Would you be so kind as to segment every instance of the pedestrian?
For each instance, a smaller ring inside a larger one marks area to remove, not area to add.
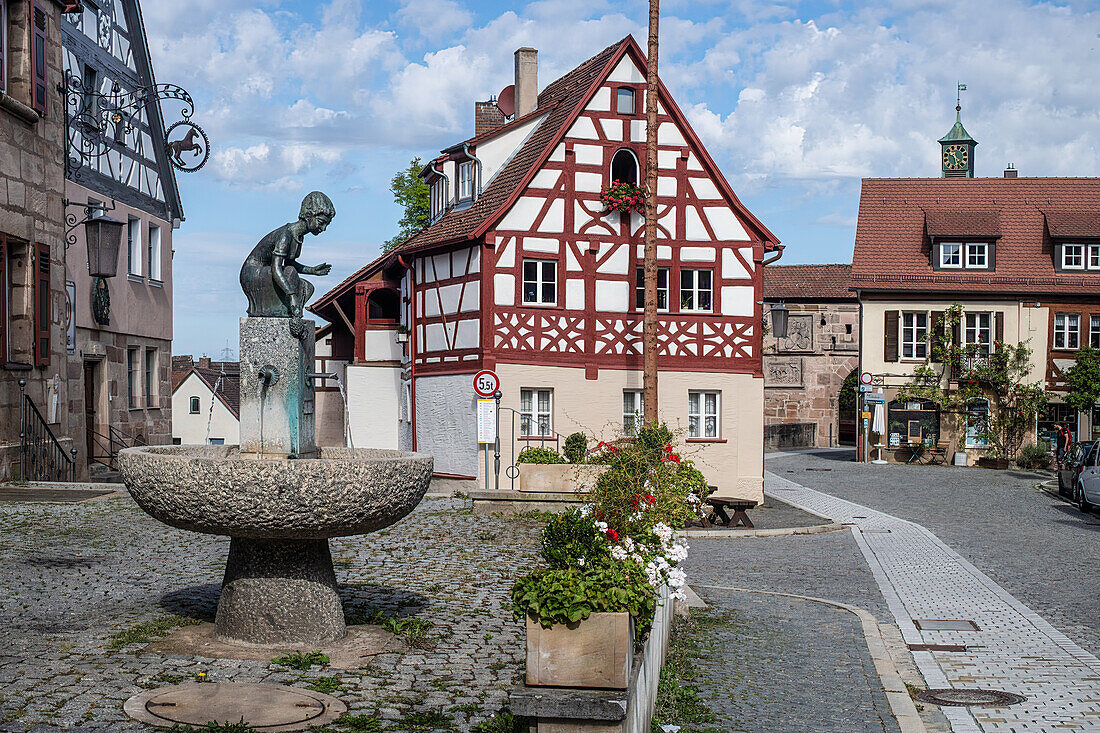
[[[1068,429],[1064,424],[1057,424],[1055,441],[1056,459],[1060,468],[1065,455],[1068,451],[1072,440],[1072,435]]]

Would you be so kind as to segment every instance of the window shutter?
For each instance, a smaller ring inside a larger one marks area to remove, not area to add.
[[[5,12],[6,6],[0,8],[0,91],[7,92],[5,71],[8,32],[7,28],[8,24],[8,20]]]
[[[899,359],[899,336],[898,332],[899,324],[899,311],[893,310],[885,312],[884,360],[888,362],[897,362]]]
[[[50,248],[48,244],[36,243],[34,246],[35,258],[34,300],[35,348],[35,365],[40,367],[48,366],[50,355],[50,311],[49,307],[50,293]]]
[[[29,2],[28,6],[30,13],[31,43],[31,107],[44,117],[47,109],[47,14],[38,2]]]
[[[933,362],[939,363],[942,357],[940,345],[940,340],[945,334],[945,314],[941,311],[933,311],[931,317],[931,325],[932,323],[931,336],[930,355]]]
[[[0,231],[0,363],[8,362],[7,347],[7,325],[8,321],[7,306],[8,299],[6,287],[7,281],[7,243],[6,236]]]
[[[995,315],[994,338],[996,342],[1003,342],[1004,336],[1004,312],[997,312]]]

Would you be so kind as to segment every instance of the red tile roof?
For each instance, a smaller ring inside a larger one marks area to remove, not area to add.
[[[863,179],[852,267],[852,287],[868,291],[963,292],[1017,294],[1100,294],[1100,275],[1055,272],[1051,235],[1100,236],[1100,178],[1020,178],[932,179]],[[928,226],[934,236],[1001,236],[997,241],[994,271],[933,271]]]
[[[843,264],[806,264],[804,265],[769,265],[763,268],[763,290],[764,298],[770,300],[786,300],[794,302],[803,302],[819,300],[856,300],[856,295],[850,288],[851,265]]]
[[[191,373],[195,374],[220,400],[233,415],[239,420],[240,414],[240,379],[239,362],[212,362],[212,368],[194,366],[185,371],[179,370],[173,372],[173,393],[178,389]]]

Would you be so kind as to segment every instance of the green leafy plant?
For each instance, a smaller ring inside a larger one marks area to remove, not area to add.
[[[108,646],[112,649],[117,649],[132,644],[147,643],[166,634],[173,629],[181,627],[200,624],[201,621],[183,616],[173,615],[140,624],[132,628],[116,633],[111,639]]]
[[[384,725],[382,719],[376,717],[363,714],[344,714],[333,723],[340,729],[353,731],[357,733],[379,733],[384,730]]]
[[[243,717],[236,723],[211,721],[202,726],[197,728],[192,726],[179,724],[174,725],[170,730],[174,733],[248,733],[254,729],[246,724]]]
[[[610,211],[617,211],[623,213],[635,212],[644,213],[646,191],[633,183],[615,180],[601,189],[601,203]]]
[[[447,730],[454,730],[454,724],[453,717],[441,711],[417,711],[408,713],[403,719],[393,721],[391,730],[401,730],[413,733],[426,733],[440,729]]]
[[[395,203],[402,207],[403,214],[398,223],[399,231],[395,236],[383,243],[382,247],[384,251],[392,249],[430,224],[430,187],[419,177],[423,167],[419,157],[415,157],[410,162],[407,168],[396,173],[391,180],[390,187]]]
[[[569,435],[566,439],[563,446],[563,452],[569,463],[579,464],[584,462],[586,456],[588,443],[587,437],[582,433],[576,432]]]
[[[330,660],[329,656],[320,651],[311,651],[309,652],[296,652],[277,657],[271,660],[272,663],[278,665],[302,671],[308,670],[312,666],[316,665],[323,666],[329,664]]]
[[[1048,468],[1051,463],[1052,457],[1050,452],[1046,446],[1041,444],[1030,444],[1024,446],[1019,452],[1017,459],[1017,463],[1020,467],[1030,469],[1041,469]]]
[[[345,689],[341,679],[337,676],[322,676],[310,682],[307,686],[308,689],[327,694],[343,691]]]
[[[598,532],[590,516],[585,515],[578,508],[573,508],[551,518],[544,529],[541,540],[542,557],[551,568],[564,569],[593,565],[609,558],[609,547],[606,538]]]
[[[520,452],[516,459],[517,464],[527,463],[528,464],[562,464],[566,463],[565,458],[555,450],[550,448],[536,447],[527,447]]]
[[[486,720],[479,723],[471,728],[471,733],[527,733],[531,724],[529,720],[521,716],[515,716],[507,712],[499,712]]]
[[[406,618],[390,617],[384,618],[381,623],[384,629],[404,638],[409,645],[416,648],[425,649],[431,648],[433,644],[427,632],[433,627],[432,622],[422,618],[411,616]]]
[[[1065,403],[1081,411],[1087,411],[1100,401],[1100,351],[1087,347],[1082,347],[1077,353],[1074,364],[1067,369],[1063,373],[1067,391],[1064,399]]]
[[[634,619],[639,633],[644,633],[651,622],[655,606],[655,590],[649,583],[643,570],[634,563],[616,562],[603,562],[583,569],[540,568],[516,581],[512,590],[512,609],[517,618],[530,615],[546,629],[556,624],[575,624],[587,618],[594,612],[629,612]]]

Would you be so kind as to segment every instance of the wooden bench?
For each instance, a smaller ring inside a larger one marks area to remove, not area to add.
[[[755,526],[745,512],[757,506],[758,502],[753,500],[717,498],[710,498],[706,501],[713,509],[715,515],[722,520],[717,524],[729,528],[739,528],[751,529]],[[732,517],[727,513],[727,509],[732,510]]]

